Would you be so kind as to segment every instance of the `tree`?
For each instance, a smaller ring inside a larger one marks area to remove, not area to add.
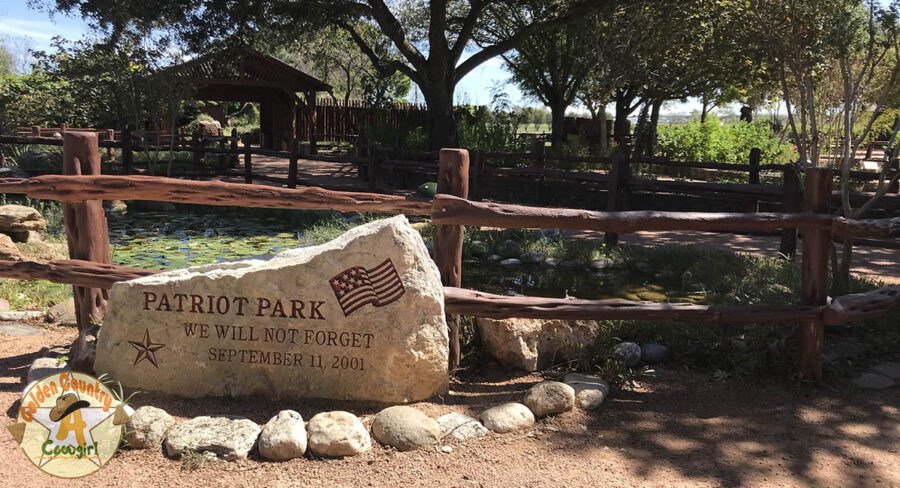
[[[156,29],[173,29],[194,50],[206,50],[210,45],[226,41],[249,43],[261,34],[293,41],[303,29],[329,24],[344,28],[380,73],[387,75],[399,71],[418,85],[429,108],[429,144],[432,149],[457,145],[456,123],[453,114],[453,96],[456,83],[477,66],[516,47],[533,35],[580,18],[612,0],[582,0],[554,16],[536,20],[494,43],[473,49],[473,37],[490,20],[508,15],[508,11],[520,8],[520,2],[512,0],[447,0],[386,2],[382,0],[250,0],[239,2],[224,2],[220,0],[173,0],[163,3],[140,0],[47,0],[56,10],[81,13],[109,32],[113,40],[123,31],[134,29],[150,32]],[[391,42],[398,58],[380,56],[357,28],[359,21],[372,21]]]
[[[9,74],[13,72],[14,68],[14,59],[12,53],[8,49],[5,44],[5,40],[0,39],[0,76]]]
[[[551,141],[555,149],[567,138],[564,129],[565,111],[575,100],[595,61],[597,38],[597,20],[590,15],[584,20],[560,26],[524,40],[516,50],[501,55],[512,74],[512,78],[525,94],[534,97],[551,109]],[[515,32],[539,19],[559,15],[557,10],[566,8],[564,3],[547,5],[542,3],[526,4],[523,8],[511,11],[507,17],[497,20],[490,26],[487,38],[491,41],[507,38]]]

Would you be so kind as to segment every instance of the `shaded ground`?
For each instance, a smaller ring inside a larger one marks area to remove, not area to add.
[[[638,390],[615,393],[600,410],[589,414],[578,411],[541,421],[532,431],[490,436],[484,441],[454,446],[449,454],[436,450],[401,453],[378,446],[361,456],[339,460],[299,459],[284,463],[261,462],[256,456],[243,463],[209,463],[194,471],[185,470],[179,461],[166,459],[160,450],[121,452],[100,472],[79,481],[55,480],[36,471],[7,433],[0,434],[0,486],[106,486],[110,485],[173,486],[463,486],[557,486],[562,487],[633,486],[897,486],[900,482],[900,408],[900,389],[875,392],[853,390],[844,384],[836,387],[713,381],[699,373],[665,372],[644,381]],[[261,424],[283,407],[296,409],[306,418],[322,410],[342,408],[363,416],[377,412],[377,407],[322,401],[278,402],[242,400],[187,400],[140,393],[134,403],[159,406],[180,417],[225,413],[244,415]],[[433,417],[453,410],[476,415],[492,404],[520,399],[523,391],[541,378],[493,369],[455,383],[447,397],[415,405]],[[0,336],[0,404],[6,414],[3,424],[12,423],[22,385],[20,379],[42,345],[65,345],[76,335],[72,329],[56,329],[30,338]]]
[[[775,257],[779,255],[780,237],[691,231],[658,231],[619,235],[619,239],[621,243],[645,246],[684,245],[692,245],[768,257]],[[900,284],[900,249],[892,249],[863,246],[854,247],[852,272],[873,277],[889,284]],[[569,237],[602,240],[605,233],[590,231],[567,231]],[[802,243],[798,241],[798,258],[802,253]]]

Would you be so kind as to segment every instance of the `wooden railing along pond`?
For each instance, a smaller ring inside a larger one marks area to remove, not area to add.
[[[498,318],[523,317],[553,319],[628,320],[680,320],[747,323],[796,321],[800,323],[800,366],[803,379],[820,380],[825,326],[846,324],[881,315],[900,303],[900,285],[836,298],[827,305],[827,276],[830,245],[833,237],[900,238],[900,218],[873,220],[849,220],[829,214],[832,178],[830,169],[808,168],[800,213],[712,213],[633,211],[604,212],[477,202],[468,200],[469,153],[461,149],[444,149],[439,154],[438,194],[432,201],[372,193],[333,191],[312,187],[292,189],[257,185],[138,176],[101,176],[97,133],[67,132],[64,136],[64,174],[24,179],[0,179],[0,193],[23,194],[36,198],[62,201],[71,259],[41,263],[0,261],[0,277],[50,281],[74,285],[80,341],[93,322],[101,320],[109,289],[115,282],[161,272],[111,265],[106,219],[101,206],[102,200],[131,199],[226,206],[357,211],[430,216],[435,226],[434,257],[443,281],[447,315],[461,314]],[[539,228],[546,227],[627,233],[643,230],[694,230],[731,232],[753,230],[801,229],[803,234],[801,303],[729,307],[640,301],[563,299],[520,296],[500,296],[461,288],[463,225],[509,228]],[[449,320],[451,361],[456,366],[459,360],[458,320]]]

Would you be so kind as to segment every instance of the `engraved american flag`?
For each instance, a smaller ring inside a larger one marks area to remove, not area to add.
[[[387,305],[399,299],[406,292],[390,258],[379,265],[370,269],[359,266],[348,268],[329,280],[329,282],[345,316],[348,316],[360,308],[368,304],[378,307]]]

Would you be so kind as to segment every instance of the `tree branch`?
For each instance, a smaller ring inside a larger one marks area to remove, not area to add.
[[[470,9],[461,27],[455,43],[451,51],[451,58],[454,64],[458,62],[466,46],[472,37],[479,18],[488,4],[493,3],[489,0],[484,1],[480,0],[472,0],[470,3]]]
[[[381,76],[389,76],[395,72],[398,71],[406,75],[413,81],[419,85],[421,78],[417,72],[410,66],[397,60],[388,60],[380,58],[356,30],[354,27],[346,23],[341,23],[340,27],[347,31],[351,37]]]
[[[454,82],[458,81],[475,68],[490,59],[513,49],[526,39],[534,34],[565,24],[599,9],[603,6],[603,2],[583,2],[572,8],[568,13],[550,20],[531,23],[507,39],[486,47],[469,58],[457,67]]]
[[[426,66],[427,66],[426,60],[419,50],[407,39],[401,24],[382,0],[367,0],[371,8],[371,14],[373,18],[380,26],[383,33],[392,41],[399,51],[416,70],[423,73],[427,72]]]

